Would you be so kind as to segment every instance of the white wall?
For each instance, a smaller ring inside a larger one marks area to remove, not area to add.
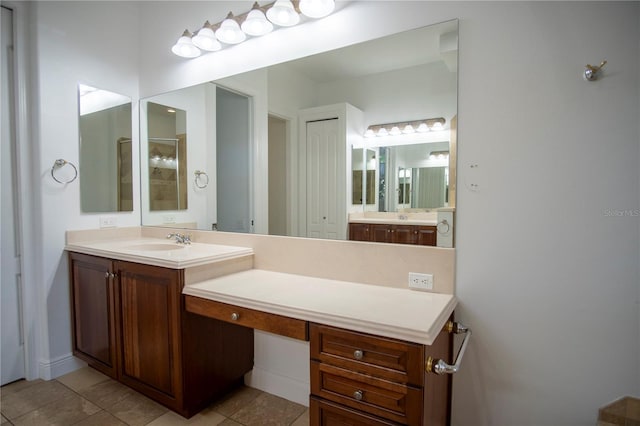
[[[38,80],[40,95],[38,131],[41,156],[34,162],[42,176],[39,195],[42,226],[42,290],[48,326],[43,325],[44,367],[69,353],[67,270],[62,251],[65,230],[97,227],[97,216],[80,214],[77,185],[54,187],[46,175],[54,158],[78,159],[75,87],[77,79],[136,97],[139,62],[140,92],[146,96],[359,41],[454,18],[460,18],[457,257],[458,316],[475,330],[461,371],[454,379],[453,423],[463,425],[533,425],[594,424],[598,407],[620,396],[640,393],[640,330],[639,301],[640,227],[636,216],[616,216],[622,211],[640,212],[639,2],[495,2],[350,2],[330,18],[285,30],[191,62],[174,57],[168,50],[185,27],[194,29],[206,19],[223,18],[229,10],[248,10],[251,2],[237,2],[247,7],[223,2],[143,2],[140,15],[133,6],[122,4],[43,2],[37,6]],[[599,82],[584,82],[581,76],[585,64],[605,60],[609,61]],[[119,225],[137,222],[138,204],[132,214],[118,215]],[[139,28],[140,50],[127,38],[129,28]]]
[[[56,159],[63,158],[83,168],[79,162],[79,145],[77,84],[81,82],[131,97],[134,101],[133,117],[137,117],[138,79],[138,47],[136,41],[138,10],[136,6],[123,3],[116,5],[98,2],[41,2],[33,5],[31,18],[35,59],[32,64],[35,75],[30,87],[37,102],[31,124],[33,130],[35,150],[40,155],[32,160],[32,167],[37,176],[34,187],[23,189],[35,192],[35,224],[26,223],[25,226],[42,230],[36,238],[36,259],[41,258],[42,263],[33,263],[31,258],[24,259],[23,267],[36,269],[41,280],[24,284],[38,287],[38,310],[42,311],[42,320],[33,325],[27,317],[27,326],[39,329],[39,348],[29,348],[39,352],[39,376],[45,378],[54,377],[76,367],[77,363],[71,356],[68,268],[64,251],[65,238],[64,234],[67,229],[98,228],[100,214],[85,214],[80,211],[78,180],[66,185],[55,183],[50,176],[51,166]],[[134,211],[107,214],[116,218],[118,226],[138,225],[140,221],[139,186],[134,183]],[[133,120],[133,164],[139,164],[138,149],[138,122]],[[140,182],[136,167],[133,182]]]

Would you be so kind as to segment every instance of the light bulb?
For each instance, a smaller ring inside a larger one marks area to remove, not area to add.
[[[367,130],[364,135],[364,137],[368,138],[375,137],[375,132],[371,129],[367,129]]]
[[[219,51],[222,47],[220,43],[216,38],[214,32],[210,23],[207,20],[204,25],[192,39],[193,44],[199,48],[206,51]]]
[[[408,134],[414,133],[415,131],[415,130],[412,125],[408,124],[404,127],[403,132],[403,133]]]
[[[269,20],[275,24],[281,26],[291,26],[295,25],[299,22],[300,18],[299,14],[295,10],[292,3],[288,0],[277,0],[269,10],[268,8],[266,16]]]
[[[326,16],[333,12],[335,5],[335,0],[301,0],[299,4],[300,10],[305,16],[312,18],[321,18]]]
[[[396,136],[401,134],[401,132],[398,126],[393,126],[390,131],[389,134],[393,136]]]
[[[432,125],[431,130],[436,131],[440,131],[444,129],[443,124],[440,122],[436,122]]]
[[[185,30],[182,36],[178,40],[176,44],[171,48],[172,52],[178,56],[186,58],[194,58],[200,56],[201,52],[192,42],[192,34],[187,30]]]
[[[378,130],[377,135],[378,136],[387,136],[388,134],[388,132],[386,128],[382,127]]]
[[[241,28],[246,34],[253,36],[261,36],[267,34],[273,30],[273,24],[267,20],[265,14],[258,7],[257,9],[257,2],[254,7],[248,14],[244,22],[242,23]]]
[[[418,126],[417,131],[417,132],[424,133],[429,131],[429,129],[426,123],[422,123]]]
[[[242,42],[246,39],[246,35],[240,28],[240,27],[233,17],[233,14],[230,12],[227,17],[220,25],[220,27],[215,33],[216,38],[220,41],[227,44],[237,44]]]

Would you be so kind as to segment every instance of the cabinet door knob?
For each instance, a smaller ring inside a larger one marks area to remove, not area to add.
[[[234,312],[234,313],[231,314],[231,319],[234,321],[238,320],[240,315],[239,314]]]
[[[105,271],[105,278],[109,279],[109,277],[110,279],[112,274],[111,273],[107,271],[106,273]]]
[[[353,396],[355,400],[360,401],[363,399],[363,392],[362,390],[358,390],[354,392]]]
[[[117,275],[113,273],[110,273],[110,278],[112,278],[112,279],[117,277]]]
[[[354,353],[354,358],[358,360],[361,360],[363,357],[363,351],[361,350],[355,350]]]

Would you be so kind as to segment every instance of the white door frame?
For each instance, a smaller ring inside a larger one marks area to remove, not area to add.
[[[37,244],[39,225],[37,208],[40,188],[37,179],[40,168],[39,159],[39,147],[37,143],[30,143],[34,135],[30,131],[31,116],[34,112],[28,101],[35,95],[29,91],[29,83],[34,77],[28,65],[30,38],[29,32],[30,6],[29,2],[11,1],[2,0],[2,5],[13,10],[14,36],[14,72],[16,127],[15,131],[16,143],[16,185],[18,193],[16,208],[20,219],[20,225],[17,233],[21,250],[22,300],[22,317],[24,333],[25,363],[25,375],[27,380],[39,379],[39,362],[41,347],[40,331],[43,327],[45,307],[40,297],[39,279],[41,260],[41,254],[37,249]]]

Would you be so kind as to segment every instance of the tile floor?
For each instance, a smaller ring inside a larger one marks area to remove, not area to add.
[[[309,426],[308,409],[303,406],[249,387],[241,388],[188,420],[125,386],[90,368],[86,367],[54,380],[17,381],[0,388],[0,411],[2,415],[1,426],[21,425],[43,426],[47,425],[110,426],[124,426],[219,425],[223,426],[256,425]]]

